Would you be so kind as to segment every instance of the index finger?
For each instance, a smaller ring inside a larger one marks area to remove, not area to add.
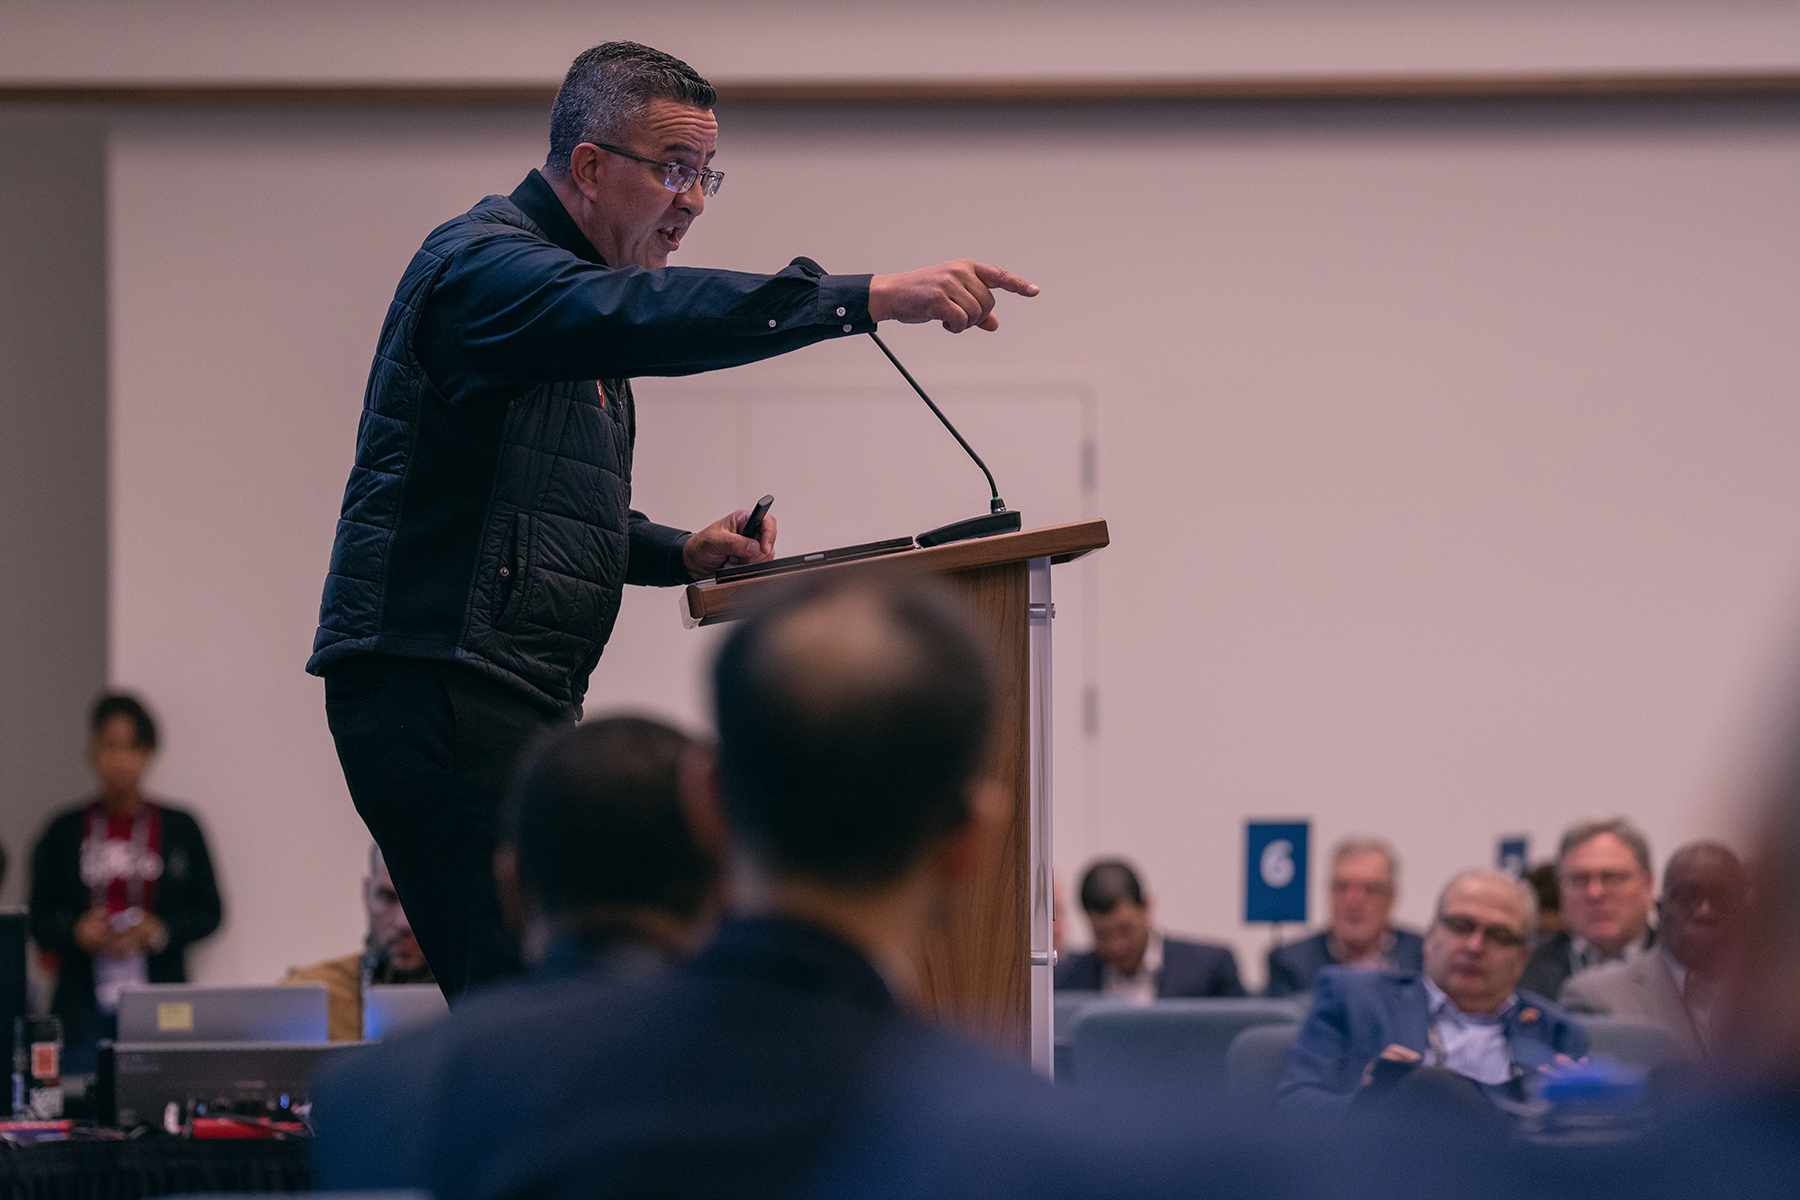
[[[1036,296],[1040,290],[1038,286],[1005,269],[975,261],[973,265],[977,277],[990,288],[997,288],[1025,296]]]

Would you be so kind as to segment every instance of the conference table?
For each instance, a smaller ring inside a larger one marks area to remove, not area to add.
[[[135,1200],[140,1197],[201,1193],[307,1191],[311,1185],[310,1148],[305,1140],[203,1140],[151,1134],[132,1140],[71,1140],[25,1144],[0,1141],[0,1200]]]

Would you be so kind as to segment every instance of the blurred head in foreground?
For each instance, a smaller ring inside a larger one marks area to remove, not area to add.
[[[591,720],[554,732],[525,756],[515,776],[505,837],[495,865],[501,891],[513,922],[522,927],[527,957],[538,958],[558,938],[572,937],[598,944],[621,937],[674,954],[693,948],[710,931],[718,901],[718,866],[715,857],[696,842],[684,817],[680,790],[684,766],[703,750],[684,734],[652,719],[622,716]]]
[[[954,895],[975,866],[1002,811],[998,789],[980,781],[994,705],[988,660],[953,596],[938,585],[853,574],[813,578],[783,592],[738,627],[716,661],[714,681],[719,745],[715,780],[697,791],[695,827],[727,849],[735,905],[743,911],[778,913],[832,930],[873,957],[892,981],[910,976],[911,941],[922,935],[922,921]]]
[[[1800,704],[1790,703],[1766,784],[1752,844],[1758,849],[1747,864],[1749,901],[1740,919],[1742,967],[1734,984],[1727,987],[1728,1016],[1720,1023],[1724,1054],[1755,1079],[1800,1093],[1800,942]]]

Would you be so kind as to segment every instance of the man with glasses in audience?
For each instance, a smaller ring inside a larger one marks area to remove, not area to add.
[[[1650,847],[1644,835],[1622,817],[1579,823],[1564,834],[1557,858],[1557,877],[1566,929],[1545,939],[1535,950],[1520,984],[1544,996],[1559,997],[1565,982],[1577,973],[1611,962],[1629,962],[1652,951],[1657,935],[1648,922],[1654,898]]]
[[[1702,841],[1680,848],[1665,866],[1663,892],[1657,903],[1660,936],[1655,952],[1591,969],[1572,977],[1563,987],[1562,1002],[1574,1011],[1630,1018],[1658,1025],[1677,1039],[1694,1059],[1711,1055],[1720,1001],[1735,969],[1746,933],[1743,920],[1749,898],[1745,869],[1730,848]]]
[[[1330,923],[1326,930],[1307,939],[1269,951],[1266,995],[1276,997],[1311,992],[1322,969],[1333,966],[1417,973],[1422,968],[1422,940],[1419,934],[1389,925],[1397,893],[1398,860],[1390,844],[1377,838],[1347,838],[1333,851],[1330,881]]]
[[[803,257],[773,275],[668,266],[719,185],[714,88],[684,62],[645,46],[615,41],[577,57],[552,106],[548,158],[508,196],[492,195],[431,233],[405,272],[379,338],[308,670],[324,676],[328,720],[354,803],[382,850],[426,958],[448,996],[519,969],[491,873],[505,779],[521,747],[547,726],[574,720],[619,610],[622,585],[681,585],[772,554],[777,522],[766,517],[756,538],[742,535],[749,513],[740,509],[693,533],[652,522],[630,504],[635,417],[629,376],[690,374],[758,361],[840,336],[871,332],[879,321],[942,322],[949,332],[996,328],[994,290],[1034,295],[1036,287],[1006,271],[966,259],[897,275],[830,275]],[[842,166],[820,176],[821,204],[836,204]]]
[[[1296,1115],[1332,1120],[1354,1110],[1370,1110],[1401,1095],[1474,1110],[1495,1106],[1502,1110],[1525,1101],[1524,1082],[1534,1073],[1557,1062],[1570,1062],[1586,1053],[1587,1034],[1562,1008],[1518,986],[1529,956],[1536,915],[1533,890],[1503,872],[1473,869],[1453,877],[1439,898],[1434,921],[1424,937],[1424,972],[1410,975],[1327,967],[1319,976],[1313,1007],[1295,1042],[1278,1093],[1278,1107]]]

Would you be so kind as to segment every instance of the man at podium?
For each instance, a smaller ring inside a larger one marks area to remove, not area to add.
[[[327,714],[351,796],[382,851],[429,963],[448,996],[519,969],[492,880],[498,805],[517,751],[545,726],[574,719],[617,614],[623,584],[678,585],[713,574],[722,564],[770,558],[776,530],[771,518],[755,540],[740,535],[747,513],[734,511],[695,533],[657,524],[631,508],[630,478],[635,422],[629,376],[688,374],[756,361],[893,320],[995,329],[994,289],[1035,295],[1036,287],[1002,269],[964,260],[895,275],[829,275],[804,258],[770,276],[667,266],[725,176],[715,168],[715,90],[685,63],[642,45],[608,42],[577,57],[553,105],[548,158],[508,196],[490,196],[430,233],[403,276],[379,337],[308,670],[325,677]]]

